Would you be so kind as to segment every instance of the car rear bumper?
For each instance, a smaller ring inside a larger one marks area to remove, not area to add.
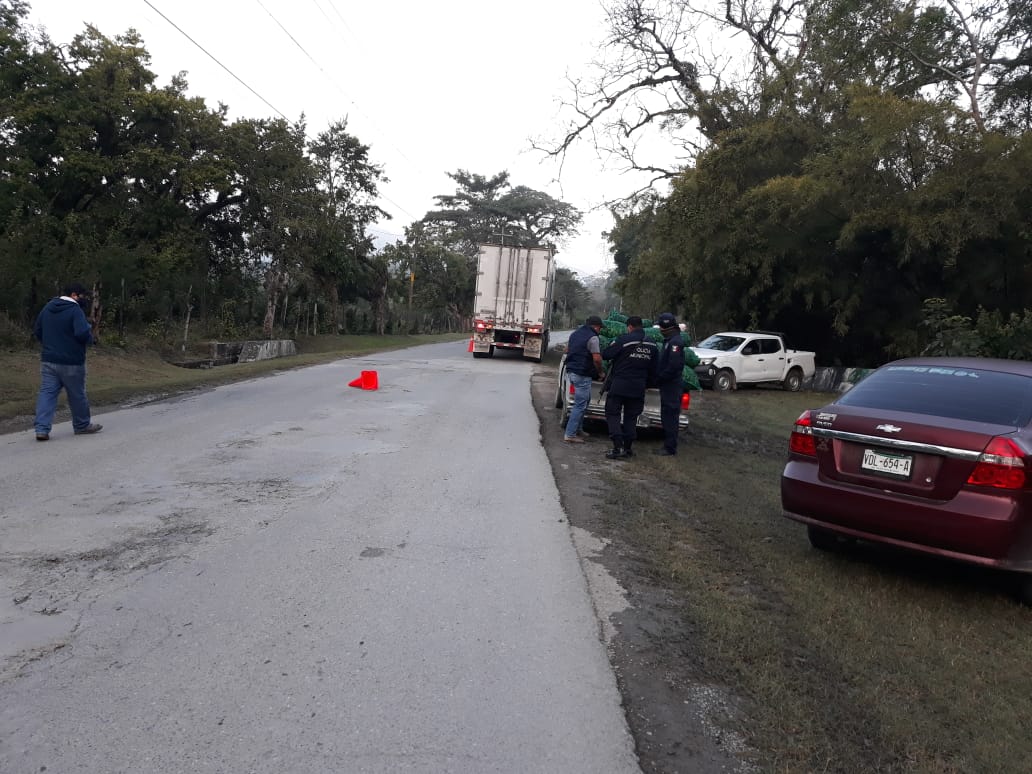
[[[789,460],[780,481],[782,505],[786,517],[847,536],[887,544],[914,551],[1002,569],[1032,573],[1032,530],[1014,498],[964,489],[947,502],[888,496],[868,488],[819,479],[818,465],[807,461]]]

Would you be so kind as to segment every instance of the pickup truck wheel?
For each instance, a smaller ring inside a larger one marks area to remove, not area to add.
[[[570,402],[564,395],[560,417],[560,427],[564,429],[567,425],[569,419],[571,408]]]
[[[724,392],[734,389],[735,383],[734,375],[732,371],[725,369],[717,372],[713,378],[713,391]]]
[[[794,392],[799,391],[801,387],[803,378],[801,370],[797,368],[792,368],[783,380],[783,389],[787,391]]]

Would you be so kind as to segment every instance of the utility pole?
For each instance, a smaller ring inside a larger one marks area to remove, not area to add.
[[[408,309],[410,316],[412,311],[413,298],[414,284],[415,278],[414,271],[410,268],[410,284],[408,298]]]

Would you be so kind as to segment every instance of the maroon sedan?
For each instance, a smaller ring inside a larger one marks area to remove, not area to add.
[[[782,505],[786,516],[806,524],[812,546],[832,550],[844,539],[862,539],[1020,573],[1015,576],[1022,600],[1032,603],[1032,362],[975,358],[912,358],[884,365],[828,406],[804,412],[795,423],[781,485]]]

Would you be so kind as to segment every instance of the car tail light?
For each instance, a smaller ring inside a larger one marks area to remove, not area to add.
[[[569,386],[569,392],[570,396],[574,396],[575,394],[575,387],[573,383],[571,382]]]
[[[691,397],[689,392],[683,392],[681,400],[681,410],[685,410],[689,409]]]
[[[796,421],[790,439],[790,452],[808,456],[816,456],[816,449],[815,440],[812,433],[810,410],[805,410]]]
[[[997,437],[992,439],[978,459],[974,469],[966,482],[972,485],[1011,490],[1023,488],[1026,481],[1025,468],[1022,451],[1014,442],[1006,438]]]

